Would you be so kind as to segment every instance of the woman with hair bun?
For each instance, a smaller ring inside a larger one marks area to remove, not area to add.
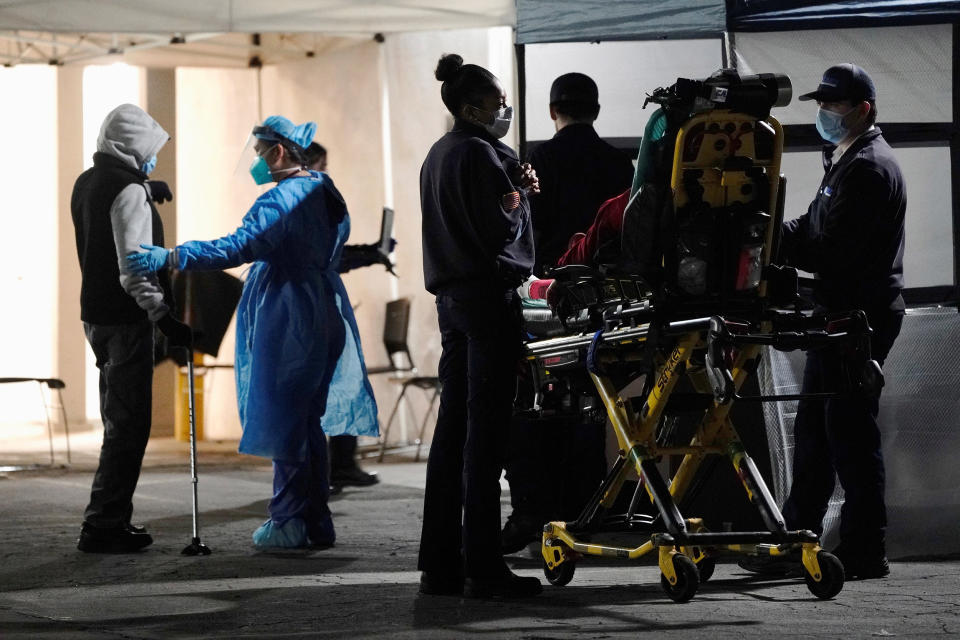
[[[441,56],[434,75],[441,83],[441,99],[455,119],[453,128],[433,145],[422,166],[420,178],[425,286],[436,298],[442,345],[439,372],[442,389],[439,413],[428,461],[420,553],[421,593],[475,597],[521,597],[539,594],[542,588],[538,578],[517,576],[505,565],[500,548],[500,477],[503,466],[503,447],[511,415],[521,343],[520,307],[515,288],[531,273],[534,256],[527,191],[540,191],[535,173],[529,165],[521,165],[514,151],[498,140],[507,134],[513,116],[500,81],[485,68],[465,63],[458,54]]]

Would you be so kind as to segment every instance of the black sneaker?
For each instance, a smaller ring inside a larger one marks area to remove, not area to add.
[[[153,543],[153,539],[144,528],[128,524],[113,528],[99,528],[83,523],[77,545],[78,550],[88,553],[127,553],[137,551]]]
[[[531,597],[540,594],[543,586],[537,577],[522,577],[508,571],[504,576],[495,578],[466,578],[464,582],[463,595],[468,598],[494,598],[507,599]]]
[[[420,582],[419,593],[427,595],[459,596],[463,594],[464,588],[464,580],[462,575],[451,575],[443,573],[429,572],[422,572]]]
[[[883,549],[872,552],[855,549],[849,549],[841,543],[832,553],[843,563],[845,577],[849,579],[880,579],[890,574],[889,564]]]
[[[368,473],[356,466],[349,469],[333,471],[331,474],[331,486],[370,486],[378,483],[379,479],[376,473]]]
[[[519,515],[512,513],[508,518],[501,533],[501,552],[505,555],[516,553],[524,549],[531,543],[541,539],[544,520],[538,517]]]

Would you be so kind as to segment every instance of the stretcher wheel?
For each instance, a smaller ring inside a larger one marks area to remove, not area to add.
[[[701,585],[706,582],[713,576],[716,566],[716,559],[711,557],[704,557],[700,562],[696,564],[699,572],[699,581]]]
[[[575,571],[575,563],[571,561],[565,561],[552,569],[547,566],[545,561],[543,567],[545,576],[552,585],[559,586],[564,586],[570,583],[573,578]]]
[[[819,599],[830,599],[837,595],[843,588],[845,578],[843,565],[837,557],[825,551],[821,551],[816,554],[821,572],[821,578],[819,582],[815,581],[808,571],[804,567],[804,576],[808,589]]]
[[[681,603],[688,601],[694,596],[700,583],[699,572],[695,563],[688,557],[679,553],[672,556],[674,568],[677,575],[677,584],[671,585],[665,575],[661,574],[661,585],[668,596],[676,602]]]

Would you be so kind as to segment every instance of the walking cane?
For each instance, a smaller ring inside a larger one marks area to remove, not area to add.
[[[190,556],[203,555],[209,555],[212,551],[201,542],[199,531],[197,458],[196,431],[195,396],[194,359],[193,347],[187,349],[188,385],[188,408],[189,418],[190,460],[192,487],[192,541],[183,549],[182,554]],[[193,295],[192,278],[187,274],[180,274],[186,278],[185,289],[185,320],[187,324],[192,325],[192,301]]]
[[[193,352],[191,348],[188,352],[188,387],[189,391],[188,404],[190,431],[190,462],[192,481],[192,541],[183,549],[182,554],[190,556],[203,555],[209,555],[212,551],[201,542],[199,531],[198,502],[197,450],[196,443],[195,392]]]

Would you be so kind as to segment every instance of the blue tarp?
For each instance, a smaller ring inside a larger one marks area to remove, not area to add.
[[[723,0],[583,0],[517,0],[517,42],[523,44],[549,42],[709,38],[719,36],[724,32],[726,11]]]
[[[517,42],[522,44],[555,42],[708,38],[718,37],[725,31],[768,31],[909,25],[960,22],[960,3],[955,0],[910,0],[844,1],[829,2],[806,0],[517,0]]]
[[[858,1],[827,2],[806,0],[727,0],[728,29],[732,31],[766,31],[891,26],[960,22],[960,2],[939,0],[884,0],[868,2]]]

